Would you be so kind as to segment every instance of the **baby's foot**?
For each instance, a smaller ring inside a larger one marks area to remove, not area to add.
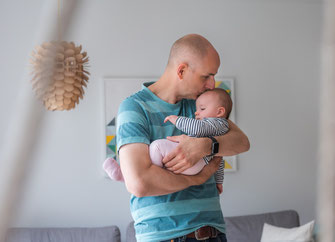
[[[103,168],[110,178],[117,181],[124,181],[124,179],[119,165],[116,160],[111,157],[110,157],[106,159],[103,164]]]
[[[220,195],[223,191],[223,184],[221,184],[217,183],[216,186],[219,193]]]

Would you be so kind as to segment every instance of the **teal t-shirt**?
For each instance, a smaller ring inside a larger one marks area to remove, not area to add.
[[[130,206],[135,228],[137,241],[142,242],[159,241],[166,240],[182,236],[191,232],[203,226],[208,225],[215,227],[225,234],[225,226],[223,216],[221,210],[219,197],[213,176],[208,181],[199,186],[192,186],[184,190],[170,194],[161,196],[141,197],[131,196]],[[183,134],[170,122],[164,123],[165,116],[172,115],[190,117],[194,117],[195,107],[195,101],[184,99],[175,104],[168,103],[160,99],[146,87],[153,83],[145,83],[140,91],[124,100],[120,106],[117,121],[117,145],[119,148],[126,144],[133,143],[144,143],[149,145],[152,141],[170,136]]]

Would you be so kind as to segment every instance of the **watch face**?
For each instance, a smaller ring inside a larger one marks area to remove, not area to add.
[[[219,152],[219,143],[217,142],[213,142],[212,147],[212,154],[215,154]]]

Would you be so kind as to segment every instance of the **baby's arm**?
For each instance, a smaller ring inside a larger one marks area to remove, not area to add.
[[[165,122],[170,121],[171,123],[175,125],[176,123],[177,118],[178,120],[178,116],[174,115],[169,115],[171,116],[168,116],[165,118],[164,123],[167,123]]]
[[[177,117],[175,121],[175,124],[178,129],[192,136],[200,137],[215,136],[219,136],[223,135],[229,131],[229,127],[228,122],[226,119],[220,118],[205,118],[202,120],[197,120],[192,118],[182,117]]]
[[[218,190],[218,191],[220,195],[223,191],[223,187],[222,183],[223,185],[224,175],[224,165],[225,161],[223,160],[222,159],[219,169],[216,171],[215,176],[216,186]]]

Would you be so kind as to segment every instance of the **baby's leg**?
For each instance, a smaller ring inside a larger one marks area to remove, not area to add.
[[[108,175],[112,180],[120,181],[124,182],[124,179],[122,174],[121,169],[119,165],[116,160],[111,157],[110,157],[106,159],[103,164],[103,168]]]
[[[159,167],[163,167],[163,165],[162,161],[165,156],[178,146],[178,143],[170,141],[166,139],[159,139],[152,142],[149,147],[150,157],[153,164],[159,166]]]
[[[153,164],[158,166],[163,167],[163,165],[162,161],[164,157],[178,146],[178,143],[164,139],[160,139],[153,141],[150,145],[149,150],[151,159]],[[189,175],[194,175],[200,172],[205,165],[205,163],[203,159],[199,160],[194,166],[189,168],[185,170],[182,174]]]
[[[189,168],[182,172],[182,174],[189,175],[194,175],[199,173],[203,168],[206,164],[204,160],[201,158],[195,165]]]

